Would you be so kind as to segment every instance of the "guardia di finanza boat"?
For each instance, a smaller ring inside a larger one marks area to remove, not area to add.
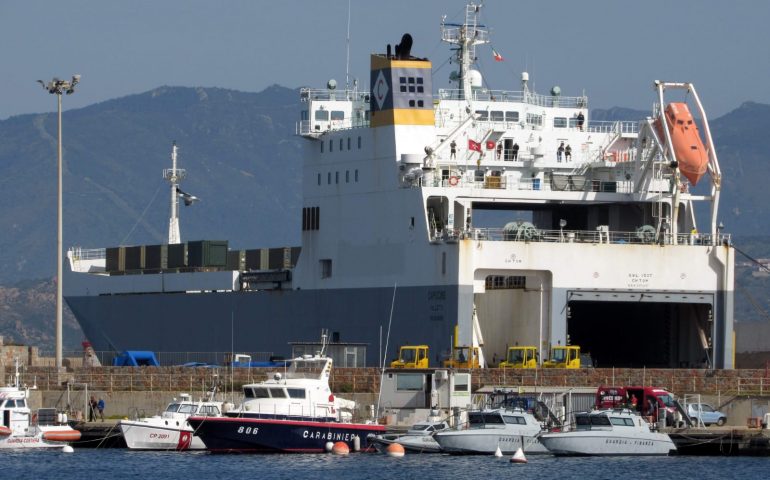
[[[718,222],[721,173],[706,114],[693,84],[653,81],[655,105],[650,115],[637,121],[593,121],[587,95],[565,96],[557,86],[544,95],[532,89],[527,71],[513,90],[488,89],[475,59],[488,54],[489,32],[482,24],[483,8],[470,4],[456,23],[441,22],[441,39],[449,45],[454,68],[448,88],[433,89],[434,63],[418,54],[410,35],[371,57],[369,92],[353,86],[301,89],[296,133],[303,138],[301,245],[290,248],[233,251],[207,256],[200,253],[227,248],[224,243],[187,242],[125,248],[125,265],[110,260],[103,249],[73,249],[68,253],[71,271],[65,280],[66,300],[95,350],[138,349],[171,352],[259,351],[287,355],[289,341],[308,340],[318,328],[329,327],[334,341],[366,345],[365,364],[376,365],[393,306],[389,345],[428,344],[434,366],[453,344],[481,346],[482,364],[504,357],[509,345],[538,345],[545,359],[551,345],[578,344],[601,365],[675,367],[689,366],[732,367],[734,251]],[[687,131],[670,124],[684,115],[680,99],[684,93],[703,130],[692,124]],[[631,329],[642,329],[656,339],[640,347],[637,335],[623,335]],[[693,157],[681,146],[697,138]],[[160,329],[185,335],[147,335]],[[673,96],[679,105],[665,114]],[[363,362],[353,354],[346,361]]]

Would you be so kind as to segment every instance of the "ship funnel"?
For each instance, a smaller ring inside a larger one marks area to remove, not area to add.
[[[401,42],[395,46],[396,58],[402,60],[408,60],[411,56],[411,50],[413,43],[412,37],[409,33],[405,33],[402,37]]]

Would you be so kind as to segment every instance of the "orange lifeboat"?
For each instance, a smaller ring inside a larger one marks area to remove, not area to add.
[[[707,170],[708,156],[697,127],[686,103],[678,102],[672,102],[667,105],[665,113],[679,170],[690,182],[694,187]],[[663,142],[664,136],[662,129],[662,123],[659,118],[655,123],[656,130]]]
[[[11,429],[8,427],[0,425],[0,436],[8,436],[12,434],[12,429]]]
[[[65,442],[78,441],[81,437],[81,432],[77,430],[71,429],[66,430],[62,430],[48,431],[43,433],[43,439],[48,441]]]

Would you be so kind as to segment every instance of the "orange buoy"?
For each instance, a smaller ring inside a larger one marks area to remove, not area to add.
[[[12,434],[12,429],[11,429],[8,427],[4,426],[0,426],[0,436],[8,436]]]
[[[514,455],[513,456],[510,460],[511,463],[527,463],[527,460],[522,449],[523,448],[518,448]]]
[[[81,438],[81,432],[73,429],[64,430],[48,431],[43,433],[43,439],[49,441],[58,441],[65,442],[76,441]]]
[[[397,443],[391,443],[386,449],[386,455],[390,457],[399,458],[403,457],[405,454],[405,449],[401,444]]]
[[[348,455],[350,451],[349,446],[344,442],[335,442],[331,450],[333,454],[338,455]]]

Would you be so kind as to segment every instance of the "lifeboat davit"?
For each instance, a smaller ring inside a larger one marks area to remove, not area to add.
[[[12,429],[11,429],[8,427],[4,426],[0,426],[0,436],[8,436],[12,434]]]
[[[43,433],[43,439],[48,441],[65,442],[78,441],[81,437],[81,432],[73,429],[67,430],[60,430],[48,431]]]
[[[665,114],[679,170],[690,182],[694,186],[707,171],[708,161],[708,155],[702,141],[696,124],[686,103],[680,102],[673,102],[666,105]],[[659,118],[654,124],[662,142],[665,137],[662,130],[662,123]]]

